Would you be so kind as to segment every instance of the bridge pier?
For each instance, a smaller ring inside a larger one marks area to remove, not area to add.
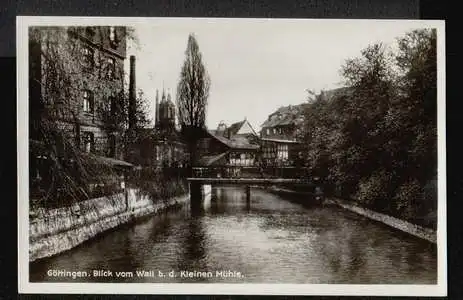
[[[219,185],[244,185],[246,188],[246,204],[248,208],[250,207],[251,191],[251,185],[270,185],[281,184],[285,185],[292,184],[307,184],[308,180],[304,179],[274,178],[217,178],[188,178],[190,190],[190,200],[192,212],[201,211],[205,208],[202,206],[203,197],[207,194],[201,186],[206,185],[211,186],[216,184]]]
[[[203,194],[202,184],[198,182],[190,182],[189,188],[190,192],[190,208],[193,213],[200,212],[202,208]]]
[[[252,186],[248,185],[246,187],[246,204],[250,204],[251,194],[251,187]]]
[[[247,185],[249,186],[246,186],[246,208],[248,212],[250,210],[251,198],[251,186]]]

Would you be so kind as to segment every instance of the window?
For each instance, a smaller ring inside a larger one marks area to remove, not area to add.
[[[94,109],[93,96],[92,92],[88,90],[84,90],[83,93],[83,97],[82,108],[84,112],[89,113],[93,113]]]
[[[108,66],[108,72],[107,74],[109,79],[111,79],[115,78],[115,59],[113,58],[108,58],[107,62]]]
[[[266,134],[269,135],[270,135],[270,128],[267,128],[266,130]]]
[[[85,47],[83,50],[83,52],[84,58],[83,56],[84,66],[86,68],[92,68],[94,65],[94,50],[89,47]]]
[[[93,152],[94,150],[94,134],[91,132],[84,132],[83,135],[84,151],[88,153]]]
[[[119,41],[117,35],[116,28],[112,26],[110,27],[109,28],[109,36],[110,44],[112,48],[117,48]]]
[[[111,26],[109,29],[109,37],[111,42],[117,41],[116,40],[116,36],[115,27]]]
[[[156,155],[156,160],[159,161],[162,159],[160,146],[158,145],[156,145],[156,151],[155,149]]]

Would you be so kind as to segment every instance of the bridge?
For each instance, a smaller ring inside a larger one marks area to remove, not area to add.
[[[264,185],[287,184],[308,184],[310,183],[308,179],[300,179],[278,178],[208,178],[197,177],[193,178],[187,178],[188,182],[195,184],[195,183],[203,185],[207,184],[214,185],[212,184],[221,185]]]
[[[190,188],[190,196],[192,208],[194,207],[198,207],[204,196],[203,187],[205,185],[235,185],[244,186],[246,189],[246,198],[248,205],[250,201],[251,187],[254,186],[271,186],[278,185],[309,188],[315,187],[314,182],[316,182],[318,178],[311,179],[298,169],[294,168],[297,172],[291,172],[291,174],[280,174],[278,175],[292,178],[288,178],[276,177],[274,172],[271,173],[260,170],[259,172],[254,168],[240,168],[239,176],[230,176],[230,172],[223,172],[223,169],[213,168],[195,168],[193,171],[193,177],[187,178]],[[222,177],[224,173],[229,176]]]

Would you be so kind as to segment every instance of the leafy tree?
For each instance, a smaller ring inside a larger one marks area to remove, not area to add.
[[[307,149],[306,160],[312,171],[323,175],[327,184],[344,197],[353,198],[361,204],[377,210],[386,212],[402,218],[430,226],[435,226],[435,220],[430,222],[422,219],[436,210],[435,179],[437,163],[437,114],[437,89],[436,32],[430,29],[414,30],[397,39],[399,51],[393,52],[383,44],[374,44],[361,51],[360,56],[346,61],[341,70],[347,88],[341,93],[331,97],[326,96],[330,91],[317,96],[309,95],[311,99],[309,108],[306,113],[305,141]]]
[[[206,113],[210,86],[210,78],[204,65],[198,43],[194,35],[190,34],[188,38],[187,48],[185,52],[185,60],[181,70],[180,77],[177,88],[177,98],[176,98],[178,113],[178,120],[187,143],[190,156],[190,162],[192,166],[196,161],[196,144],[205,126]]]

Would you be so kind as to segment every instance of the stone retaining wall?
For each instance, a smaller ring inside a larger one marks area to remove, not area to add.
[[[384,224],[401,231],[407,233],[435,244],[437,243],[437,234],[435,230],[428,228],[422,227],[417,225],[385,214],[379,213],[374,211],[340,199],[336,198],[328,198],[323,203],[336,205],[353,212]],[[297,192],[286,189],[275,187],[270,187],[270,191],[277,192],[298,193]]]
[[[394,217],[373,211],[348,202],[343,200],[334,198],[326,199],[326,204],[334,204],[353,212],[371,219],[385,224],[391,227],[402,231],[412,235],[428,241],[435,244],[437,243],[437,235],[436,231],[429,228],[425,228],[405,221]]]
[[[31,212],[29,232],[29,261],[33,261],[41,258],[52,256],[72,248],[90,239],[103,232],[128,222],[135,218],[157,213],[162,210],[175,205],[182,205],[189,200],[189,195],[185,195],[156,203],[153,203],[147,196],[143,195],[134,189],[128,189],[126,194],[117,194],[112,196],[93,199],[76,204],[70,207],[48,210],[43,209]]]

